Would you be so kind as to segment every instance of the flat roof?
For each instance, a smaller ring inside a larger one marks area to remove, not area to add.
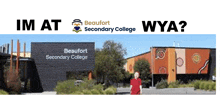
[[[0,56],[7,56],[5,57],[9,56],[10,57],[12,55],[3,53],[0,52]]]
[[[167,46],[152,46],[152,48],[173,48],[186,49],[211,49],[215,50],[217,48],[212,48],[198,47],[181,47]]]
[[[82,43],[83,45],[83,43],[87,44],[92,43],[96,43],[94,42],[31,42],[31,44],[69,44],[74,43],[72,44],[78,43],[78,44]]]
[[[19,61],[34,61],[34,59],[30,58],[19,57]],[[16,58],[13,58],[13,61],[16,61]],[[10,59],[7,59],[7,61],[10,61]]]
[[[29,53],[30,53],[30,51],[26,51],[25,53]],[[19,53],[24,53],[23,50],[22,52]],[[12,53],[16,53],[18,52],[14,52]]]
[[[135,56],[129,57],[125,59],[128,59],[139,56],[145,54],[150,53],[150,51],[147,52],[143,53],[142,53]]]
[[[29,57],[25,58],[27,57],[23,58],[25,57],[19,57],[20,61],[33,61],[33,59],[31,58],[27,58]],[[6,58],[12,56],[10,54],[0,53],[0,56],[2,56]],[[13,60],[16,60],[16,56],[14,54],[13,56]]]
[[[1,56],[0,60],[0,64],[2,61],[6,61],[9,57],[10,58],[11,55],[10,54],[0,53],[0,58]],[[13,58],[17,57],[13,55]]]

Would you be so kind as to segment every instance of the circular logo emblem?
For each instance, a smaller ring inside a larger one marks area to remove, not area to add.
[[[193,62],[197,64],[198,63],[201,61],[201,57],[198,53],[194,53],[196,54],[193,54],[192,58]]]
[[[182,66],[184,62],[182,58],[178,57],[180,58],[177,58],[177,66],[181,67]]]
[[[166,74],[167,72],[166,73],[166,68],[164,67],[160,67],[159,69],[159,73],[162,74]]]
[[[166,54],[162,51],[160,51],[157,53],[157,57],[160,59],[163,59],[165,55]]]

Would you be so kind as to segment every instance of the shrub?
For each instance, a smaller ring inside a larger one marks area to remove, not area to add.
[[[79,91],[75,91],[77,92],[73,92],[72,95],[83,95],[83,93]]]
[[[96,95],[100,94],[99,90],[95,89],[92,89],[91,92],[92,94]]]
[[[201,82],[199,86],[200,87],[198,88],[203,90],[204,88],[204,84],[206,83],[202,82]]]
[[[6,80],[5,81],[10,94],[20,94],[21,92],[21,85],[20,76],[17,74],[20,74],[15,72],[15,71],[8,71],[7,74]]]
[[[156,88],[159,89],[167,88],[168,86],[167,80],[163,80],[163,78],[161,81],[156,84]]]
[[[211,83],[209,86],[209,90],[211,91],[216,90],[214,88],[216,84],[215,82]]]
[[[177,81],[169,83],[168,89],[169,88],[178,88],[179,86],[179,81],[177,79]]]
[[[216,82],[203,80],[196,80],[194,83],[194,88],[196,89],[207,90],[211,90],[209,91],[215,90],[215,88]]]
[[[6,91],[2,90],[0,90],[0,95],[8,95],[8,93]]]
[[[99,85],[94,85],[93,88],[94,89],[98,90],[100,94],[103,94],[104,90],[103,92],[103,88],[104,88],[102,84],[97,84]]]
[[[9,93],[10,94],[20,94],[21,92],[21,83],[19,73],[16,72],[16,68],[15,67],[17,66],[13,65],[12,68],[12,70],[10,70],[10,66],[6,64],[7,65],[2,66],[4,67],[4,72],[3,76],[4,74],[3,78],[4,76],[4,81],[6,85],[7,90]]]
[[[81,90],[85,90],[85,89],[89,90],[93,89],[94,84],[95,86],[95,81],[93,80],[88,80],[88,78],[84,78],[83,81],[85,82],[83,82],[79,85],[80,89]]]
[[[204,83],[204,88],[205,90],[209,90],[209,86],[211,86],[211,83],[207,82]]]
[[[31,88],[30,83],[30,79],[28,79],[27,83],[26,90],[30,92]]]
[[[194,83],[194,87],[195,89],[199,89],[200,87],[201,80],[200,82],[200,80],[196,80]]]
[[[75,80],[67,80],[60,82],[57,83],[57,85],[54,90],[58,93],[56,94],[105,94],[105,92],[103,90],[103,85],[101,84],[95,85],[95,81],[93,80],[87,80],[87,78],[85,78],[82,83],[81,83],[77,85],[75,85]],[[113,89],[116,90],[116,89],[117,88]]]
[[[117,92],[117,88],[113,87],[115,86],[109,86],[111,87],[107,87],[113,90],[115,94]]]
[[[212,91],[213,90],[212,85],[209,85],[209,90]]]
[[[212,90],[216,90],[216,82],[214,82],[210,85],[212,86]]]
[[[194,87],[194,84],[188,84],[188,87]]]
[[[101,94],[105,94],[105,91],[104,90],[99,93]]]
[[[56,93],[57,91],[57,94],[70,94],[74,92],[79,91],[79,87],[74,85],[75,80],[65,80],[67,81],[59,82],[58,82],[56,87],[55,88]]]
[[[211,90],[209,91],[216,90],[216,82],[214,82],[209,86],[211,86]],[[210,89],[210,88],[209,87],[209,89]]]
[[[82,90],[83,94],[88,95],[92,95],[91,91],[87,90],[83,90],[83,92]]]
[[[103,95],[106,95],[105,91],[104,90],[100,93]]]
[[[105,94],[109,95],[113,95],[114,94],[114,90],[112,88],[108,88],[105,90]]]
[[[194,84],[190,83],[191,84],[179,84],[179,88],[184,87],[184,88],[187,87],[194,87]]]
[[[213,90],[216,90],[216,83],[213,88]]]

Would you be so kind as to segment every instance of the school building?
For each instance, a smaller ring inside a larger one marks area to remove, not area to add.
[[[57,82],[75,78],[76,79],[80,79],[84,77],[88,77],[88,79],[92,79],[92,72],[95,67],[95,42],[31,42],[31,52],[25,52],[25,43],[24,46],[24,52],[20,53],[20,44],[18,39],[17,44],[17,49],[16,53],[13,53],[13,39],[10,45],[11,47],[11,53],[9,53],[9,44],[0,47],[0,89],[5,89],[7,91],[9,83],[14,81],[8,78],[14,75],[7,75],[6,73],[10,72],[14,70],[20,74],[21,86],[21,90],[26,91],[32,92],[53,91],[57,84]],[[83,73],[83,76],[79,73]],[[28,87],[30,88],[28,91]]]
[[[214,48],[204,48],[184,47],[151,47],[151,51],[128,58],[127,57],[127,62],[124,67],[125,69],[131,73],[134,73],[134,66],[136,61],[140,59],[145,59],[149,62],[150,66],[151,74],[153,74],[154,79],[153,80],[155,85],[161,78],[166,79],[167,79],[168,82],[172,82],[178,80],[185,81],[197,79],[211,79],[213,73],[216,66],[216,49]]]

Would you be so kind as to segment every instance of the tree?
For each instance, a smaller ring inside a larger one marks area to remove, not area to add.
[[[213,76],[216,76],[216,67],[215,67],[213,72]]]
[[[95,68],[94,73],[97,80],[97,82],[102,83],[104,82],[106,84],[116,83],[123,79],[125,76],[123,70],[122,70],[125,63],[126,63],[126,59],[125,61],[124,57],[127,53],[125,47],[124,49],[121,43],[117,43],[113,41],[109,40],[104,42],[103,47],[102,49],[96,49],[95,54]]]
[[[95,64],[94,75],[97,80],[98,83],[104,83],[105,77],[107,70],[108,63],[104,63],[109,60],[108,58],[103,51],[100,50],[102,49],[96,49],[95,54]]]
[[[20,93],[21,87],[21,83],[19,73],[16,72],[15,66],[12,66],[12,70],[10,70],[10,66],[6,66],[5,64],[4,69],[4,79],[6,80],[4,80],[6,84],[6,87],[9,92],[10,93],[14,93],[12,94],[17,93],[17,94]],[[20,70],[19,71],[20,73]]]
[[[134,69],[136,71],[140,72],[140,79],[143,81],[141,82],[145,84],[148,83],[151,76],[150,75],[150,66],[149,62],[145,59],[139,59],[139,60],[135,62]]]

